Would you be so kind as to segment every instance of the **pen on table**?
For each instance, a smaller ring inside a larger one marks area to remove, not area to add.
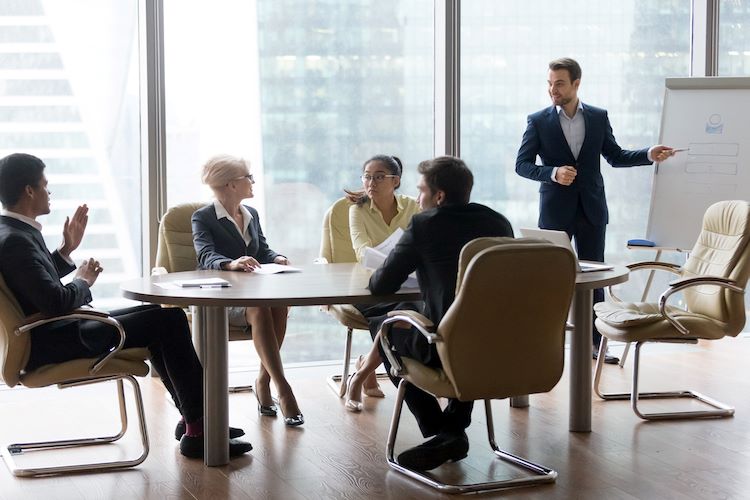
[[[226,285],[216,284],[208,284],[206,285],[200,285],[200,288],[222,288],[226,287]]]

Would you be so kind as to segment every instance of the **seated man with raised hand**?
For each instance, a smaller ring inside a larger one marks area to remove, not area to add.
[[[419,163],[418,199],[422,212],[413,216],[410,225],[382,266],[370,277],[369,288],[373,294],[389,294],[398,290],[412,272],[416,271],[425,306],[424,315],[437,325],[454,301],[460,251],[467,242],[480,237],[513,237],[512,226],[504,216],[485,206],[469,202],[473,183],[473,175],[462,159],[445,156]],[[470,424],[473,403],[450,399],[445,411],[441,409],[435,397],[410,384],[405,392],[405,401],[417,420],[420,429],[424,437],[436,436],[423,444],[405,451],[399,455],[398,462],[406,467],[418,470],[430,470],[448,461],[460,460],[467,455],[469,445],[465,430]],[[431,367],[441,367],[435,344],[429,344],[422,334],[414,329],[395,333],[390,340],[397,355],[409,357]],[[388,373],[390,368],[387,358],[383,355]],[[393,382],[398,384],[399,378],[392,377]]]
[[[86,258],[78,269],[69,256],[82,241],[88,219],[87,205],[79,206],[72,218],[66,218],[63,227],[63,242],[58,249],[50,253],[44,242],[37,217],[50,213],[50,194],[42,160],[29,154],[15,153],[0,159],[0,198],[3,208],[0,218],[0,273],[25,314],[61,315],[91,302],[91,288],[103,270],[98,260]],[[175,437],[180,440],[180,452],[187,457],[202,458],[204,453],[203,422],[203,391],[202,368],[193,346],[185,313],[179,308],[164,308],[154,305],[145,305],[110,312],[122,325],[126,334],[124,348],[145,347],[149,349],[151,365],[156,369],[182,416],[175,430]],[[31,348],[25,371],[32,371],[46,364],[59,363],[80,358],[96,358],[116,347],[119,337],[113,326],[90,320],[64,320],[40,326],[30,332]],[[242,455],[252,449],[251,443],[231,438],[228,443],[230,456]],[[63,285],[60,278],[76,271],[71,283]],[[243,430],[230,428],[230,437],[235,438],[244,434]]]

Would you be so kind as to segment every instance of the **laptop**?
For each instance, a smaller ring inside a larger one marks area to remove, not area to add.
[[[544,239],[558,246],[564,247],[576,255],[570,240],[566,232],[562,231],[531,228],[520,228],[519,231],[525,237]],[[578,272],[590,272],[610,270],[615,266],[587,261],[580,261],[576,258],[578,268]]]

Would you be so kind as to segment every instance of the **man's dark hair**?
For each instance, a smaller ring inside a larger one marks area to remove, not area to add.
[[[0,159],[0,202],[4,208],[8,209],[16,205],[20,199],[26,186],[37,187],[42,179],[45,166],[42,160],[32,155],[23,153],[15,153]]]
[[[571,83],[575,81],[580,79],[582,75],[582,71],[580,66],[577,61],[571,58],[560,58],[554,60],[549,63],[549,69],[554,71],[561,70],[567,70],[570,76]]]
[[[450,156],[441,156],[433,159],[422,161],[418,166],[418,172],[424,176],[424,181],[433,193],[442,190],[445,194],[445,204],[465,204],[469,203],[471,191],[473,187],[473,174],[464,161],[459,158]]]

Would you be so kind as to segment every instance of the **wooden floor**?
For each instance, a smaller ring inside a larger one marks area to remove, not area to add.
[[[494,401],[496,430],[499,446],[559,471],[556,484],[502,493],[506,498],[595,499],[687,499],[750,498],[750,336],[693,346],[655,346],[643,352],[643,389],[694,388],[737,407],[734,418],[701,421],[643,422],[632,413],[627,402],[603,402],[593,398],[593,433],[568,433],[568,393],[566,376],[550,394],[532,396],[529,409],[510,409],[506,401]],[[301,428],[286,428],[280,418],[258,417],[251,393],[230,395],[231,423],[244,428],[255,450],[224,467],[205,468],[201,461],[185,459],[179,453],[171,433],[178,416],[157,379],[142,379],[152,450],[145,463],[128,471],[29,479],[12,477],[5,467],[0,467],[0,499],[48,498],[153,499],[171,498],[308,499],[441,498],[437,493],[389,470],[384,458],[384,446],[396,389],[388,385],[385,400],[367,399],[363,414],[350,414],[322,381],[332,366],[288,370],[307,421]],[[78,432],[105,432],[114,429],[117,419],[111,387],[96,389],[0,389],[0,442],[73,436]],[[476,405],[473,424],[468,431],[471,447],[468,459],[437,469],[440,476],[478,481],[490,474],[516,474],[493,460],[488,450],[482,405]],[[397,450],[422,441],[410,414],[406,410]],[[627,386],[629,368],[606,367],[611,385]],[[96,452],[97,458],[136,450],[134,439]],[[108,418],[83,419],[92,411],[106,412]],[[500,493],[480,495],[495,498]]]

